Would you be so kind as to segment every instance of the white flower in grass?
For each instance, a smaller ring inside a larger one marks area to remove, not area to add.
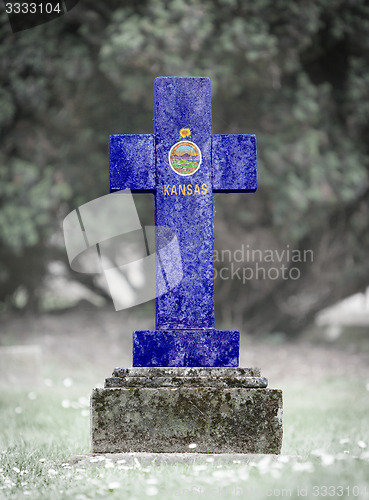
[[[14,411],[15,411],[16,414],[21,414],[23,410],[22,409],[22,408],[18,406],[19,407],[16,407]]]
[[[359,439],[358,443],[357,443],[360,448],[364,449],[368,446],[367,445],[364,441],[360,440]]]
[[[284,466],[283,463],[276,461],[272,464],[273,469],[281,470],[283,467]]]
[[[281,472],[279,470],[275,469],[271,469],[270,473],[273,478],[276,479],[280,478],[281,476]]]
[[[316,449],[311,452],[311,455],[317,456],[321,456],[325,454],[326,453],[325,450],[321,449]]]
[[[249,472],[247,468],[248,467],[243,467],[238,470],[238,476],[241,481],[247,481],[249,478]]]
[[[343,445],[344,444],[350,443],[349,442],[349,438],[341,438],[339,441],[339,443]]]
[[[110,461],[106,461],[105,466],[105,468],[114,468],[114,463]]]
[[[10,488],[13,486],[15,486],[15,483],[12,482],[9,477],[5,477],[3,481],[4,481],[5,487]]]
[[[213,479],[214,479],[231,482],[235,482],[239,479],[237,477],[236,470],[235,469],[219,469],[221,470],[216,470],[212,472],[212,475]]]
[[[49,469],[48,472],[49,477],[54,477],[59,473],[54,469]]]
[[[192,443],[188,445],[188,448],[190,449],[194,449],[198,446],[197,445],[196,443]]]
[[[328,466],[332,465],[335,461],[335,457],[332,455],[329,454],[325,454],[321,456],[321,464],[324,466]]]
[[[347,455],[344,453],[337,453],[339,454],[335,455],[335,459],[338,460],[345,460],[347,459]]]
[[[154,486],[150,486],[150,487],[146,489],[146,495],[149,496],[156,496],[158,494],[159,490]]]
[[[207,470],[207,465],[203,464],[197,464],[193,465],[193,470],[197,472],[200,471]]]
[[[16,467],[13,467],[13,471],[17,472],[15,473],[20,473],[20,469]]]
[[[78,401],[81,407],[88,407],[90,406],[90,402],[88,397],[85,397],[83,396],[78,398]]]
[[[267,473],[269,470],[272,458],[269,456],[265,456],[257,463],[257,467],[260,473],[263,474]]]
[[[115,481],[108,483],[108,487],[109,491],[113,491],[120,488],[121,486],[119,482]]]
[[[292,469],[297,472],[313,472],[314,470],[313,464],[310,462],[306,462],[300,463],[302,462],[297,462],[292,465]]]
[[[66,399],[61,402],[61,406],[64,408],[69,408],[71,405],[70,401]]]
[[[212,472],[213,479],[214,478],[223,478],[227,475],[227,471],[223,470],[216,470]]]
[[[82,409],[84,410],[81,410],[81,416],[86,417],[88,417],[90,415],[90,411],[86,409]]]
[[[71,387],[73,385],[73,381],[72,379],[68,377],[63,380],[63,385],[66,387]]]

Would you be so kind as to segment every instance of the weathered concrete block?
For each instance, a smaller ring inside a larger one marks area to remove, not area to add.
[[[107,379],[105,388],[94,390],[91,397],[91,424],[92,452],[98,453],[135,452],[188,453],[190,444],[195,443],[194,451],[198,453],[279,453],[282,445],[282,391],[265,388],[267,382],[264,377],[253,376],[259,371],[248,371],[242,368],[234,368],[228,377],[224,374],[225,368],[220,368],[217,376],[216,368],[208,368],[212,371],[207,375],[204,367],[196,374],[196,368],[191,368],[192,376],[186,376],[185,367],[178,378],[179,367],[174,375],[160,368],[149,368],[151,375],[144,383],[144,376],[136,375],[137,367],[135,373],[117,368],[114,372],[114,377]],[[152,375],[154,369],[158,373]]]

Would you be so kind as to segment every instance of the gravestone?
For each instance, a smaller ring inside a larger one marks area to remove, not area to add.
[[[170,270],[166,277],[181,282],[166,293],[161,292],[162,275],[157,272],[156,329],[133,332],[133,368],[115,368],[112,377],[108,378],[103,389],[95,389],[91,397],[92,427],[92,448],[94,452],[195,452],[279,453],[282,441],[282,393],[278,390],[267,389],[267,381],[257,369],[239,367],[239,331],[216,331],[214,315],[213,242],[213,192],[254,192],[257,186],[256,171],[256,139],[254,135],[212,135],[211,100],[211,83],[209,78],[185,77],[158,77],[154,84],[154,135],[111,135],[110,140],[110,189],[116,191],[129,188],[133,192],[149,192],[155,195],[155,226],[174,229],[180,247],[181,265],[168,252],[165,268]],[[176,280],[176,269],[183,273],[182,280]],[[157,235],[157,247],[162,245]]]

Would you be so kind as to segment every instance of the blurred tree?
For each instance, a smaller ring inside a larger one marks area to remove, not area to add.
[[[1,23],[0,120],[1,133],[0,301],[10,297],[22,284],[27,290],[34,307],[48,261],[65,258],[53,237],[64,214],[81,203],[108,192],[107,141],[109,133],[152,133],[152,80],[159,75],[206,75],[212,77],[214,133],[256,133],[258,137],[259,190],[255,196],[222,195],[216,198],[216,247],[230,249],[313,250],[314,262],[282,262],[287,266],[299,268],[300,279],[251,279],[216,280],[217,320],[244,326],[247,331],[283,331],[291,334],[306,326],[319,309],[363,288],[369,282],[368,241],[369,148],[367,142],[369,123],[369,9],[364,0],[312,0],[298,4],[287,0],[248,2],[240,0],[193,0],[107,1],[102,5],[85,0],[67,15],[51,23],[12,36],[3,15]],[[241,269],[256,266],[245,253],[244,260],[236,263]],[[217,268],[230,267],[230,261],[216,262]],[[258,262],[263,266],[280,267],[281,263]]]

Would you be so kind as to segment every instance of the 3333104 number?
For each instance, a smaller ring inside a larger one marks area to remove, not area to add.
[[[38,3],[34,2],[30,3],[26,2],[21,2],[11,3],[9,2],[5,4],[6,12],[8,14],[43,14],[62,13],[63,11],[61,4],[59,2],[55,4],[51,3]]]

